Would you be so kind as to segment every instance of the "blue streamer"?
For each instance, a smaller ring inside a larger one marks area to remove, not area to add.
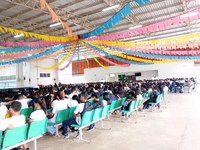
[[[134,1],[140,5],[140,6],[144,6],[145,4],[150,2],[150,0],[136,0]]]
[[[33,47],[25,46],[23,47],[18,47],[12,48],[0,49],[0,53],[2,54],[6,54],[15,52],[19,52],[31,50],[36,49],[48,47],[46,46]]]
[[[139,65],[148,65],[153,64],[155,63],[151,63],[137,62],[131,61],[120,58],[116,56],[110,54],[100,49],[95,46],[88,43],[86,44],[93,48],[97,50],[97,51],[105,54],[105,55],[110,57],[116,60],[130,64]]]
[[[108,20],[104,23],[92,31],[88,33],[82,35],[82,38],[90,38],[88,37],[99,35],[103,33],[105,29],[109,29],[113,27],[113,25],[115,25],[123,20],[122,19],[122,18],[127,16],[131,14],[131,9],[130,2],[128,3],[119,11]]]
[[[78,70],[80,58],[80,48],[79,50],[80,45],[79,44],[78,48],[77,52],[78,50],[77,55],[76,68],[74,72],[74,74],[75,76]]]
[[[19,63],[30,60],[34,59],[47,55],[56,51],[64,47],[66,44],[63,45],[63,44],[59,45],[58,45],[52,48],[38,54],[23,58],[18,59],[16,60],[10,61],[0,62],[0,66],[6,65]]]

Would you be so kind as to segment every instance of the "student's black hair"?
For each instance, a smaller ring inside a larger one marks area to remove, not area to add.
[[[36,98],[34,102],[39,104],[44,112],[46,113],[46,104],[43,102],[45,101],[39,98]]]
[[[98,99],[99,98],[99,94],[95,92],[93,92],[91,96],[92,97],[94,97]]]
[[[21,103],[17,101],[13,101],[10,106],[10,108],[12,108],[14,112],[20,112],[22,105]]]
[[[79,103],[79,96],[77,95],[73,95],[72,98],[72,100],[77,100]]]

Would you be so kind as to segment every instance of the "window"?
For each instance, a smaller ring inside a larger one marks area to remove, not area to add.
[[[50,73],[40,73],[40,77],[50,77]]]

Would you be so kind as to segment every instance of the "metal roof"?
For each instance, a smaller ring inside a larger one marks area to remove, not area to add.
[[[64,21],[70,26],[74,34],[83,34],[88,32],[97,27],[106,21],[118,11],[113,10],[102,12],[102,9],[117,4],[124,5],[131,0],[47,0],[48,4],[55,10],[62,19]],[[44,34],[61,36],[67,36],[66,31],[60,26],[53,28],[49,28],[49,25],[52,24],[51,17],[48,12],[41,11],[39,6],[40,2],[39,0],[0,0],[0,25],[37,33]],[[134,22],[127,19],[126,18],[120,23],[111,29],[106,31],[105,33],[119,32],[121,31],[128,30],[129,27],[140,24],[145,25],[151,24],[183,13],[187,11],[191,10],[200,6],[200,0],[151,0],[151,2],[143,6],[139,6],[136,2],[132,1],[131,2],[132,15],[135,20]],[[161,31],[150,34],[149,36],[156,35],[164,35],[170,33],[183,31],[191,29],[198,30],[200,26],[198,25],[200,21],[190,22],[190,28],[187,28],[187,25],[181,25],[175,28],[170,29],[165,31]],[[13,35],[5,33],[0,33],[0,40],[17,41],[25,39],[14,39]],[[147,36],[140,35],[138,39],[144,38]],[[36,39],[30,38],[25,41],[33,41]],[[133,37],[132,39],[137,39],[137,37]],[[24,23],[18,23],[22,21]],[[62,14],[64,11],[65,15]]]

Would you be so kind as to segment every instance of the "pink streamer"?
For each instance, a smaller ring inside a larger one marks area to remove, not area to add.
[[[183,23],[188,23],[194,20],[200,19],[200,7],[186,13],[192,13],[199,12],[197,13],[199,14],[186,17],[181,17],[181,15],[176,16],[165,20],[154,23],[150,25],[144,26],[143,27],[131,30],[124,31],[119,33],[115,33],[107,35],[103,35],[95,37],[88,39],[89,40],[116,40],[124,38],[127,38],[139,35],[146,34],[152,32],[164,30],[171,28],[172,25],[179,25]]]
[[[141,50],[136,50],[135,48],[129,47],[124,47],[112,46],[115,47],[123,49],[126,49],[124,50],[129,49],[131,51],[136,52],[140,52],[152,54],[168,55],[172,55],[183,56],[194,55],[194,56],[198,55],[199,57],[200,53],[200,49],[196,50],[169,50],[169,49],[165,51],[157,50],[143,50],[145,49]]]
[[[33,47],[46,46],[51,46],[61,44],[61,42],[48,42],[44,41],[32,42],[12,42],[6,41],[2,42],[1,40],[0,45],[2,45],[8,47],[12,47],[27,46]]]
[[[70,59],[66,66],[65,66],[62,68],[57,68],[57,70],[62,71],[67,68],[68,68],[71,63],[72,62],[74,57],[75,57],[76,53],[76,49],[75,51],[74,49],[73,54]]]

